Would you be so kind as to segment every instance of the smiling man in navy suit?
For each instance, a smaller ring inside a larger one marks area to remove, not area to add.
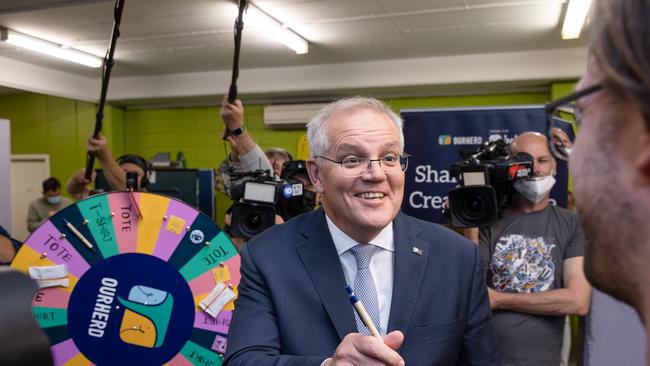
[[[483,270],[477,247],[454,232],[400,213],[408,156],[403,150],[402,120],[384,104],[376,99],[356,97],[341,100],[325,107],[308,125],[309,149],[308,171],[315,188],[323,196],[322,209],[301,215],[282,225],[275,226],[250,240],[242,250],[242,278],[229,335],[226,359],[227,365],[445,365],[496,365],[495,342]],[[382,338],[372,337],[355,313],[345,289],[348,283],[364,303]]]

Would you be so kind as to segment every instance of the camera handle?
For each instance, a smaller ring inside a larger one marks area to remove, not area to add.
[[[126,191],[129,192],[129,197],[133,205],[136,210],[138,216],[141,220],[143,217],[142,212],[136,199],[134,195],[134,192],[138,191],[138,174],[134,172],[126,172]]]
[[[133,172],[126,172],[126,190],[129,191],[138,191],[138,181],[137,179],[138,177],[137,173]]]

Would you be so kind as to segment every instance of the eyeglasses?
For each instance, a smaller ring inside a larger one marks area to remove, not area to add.
[[[562,160],[568,160],[575,140],[575,135],[579,128],[582,120],[582,115],[580,110],[576,105],[576,101],[585,96],[599,91],[603,88],[602,84],[596,84],[549,103],[545,105],[547,121],[547,134],[549,141],[550,149],[554,156]]]
[[[390,155],[377,159],[373,159],[353,157],[347,157],[340,161],[338,161],[319,155],[315,157],[334,163],[339,164],[345,177],[358,177],[371,168],[372,162],[377,162],[387,175],[402,173],[408,168],[408,160],[411,155],[404,153],[398,156]]]

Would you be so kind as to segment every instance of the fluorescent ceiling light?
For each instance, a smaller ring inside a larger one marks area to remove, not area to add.
[[[561,34],[562,39],[575,39],[579,38],[582,29],[588,12],[591,6],[592,0],[570,0],[569,4],[568,4],[562,29]]]
[[[70,48],[66,48],[61,45],[16,32],[8,29],[2,29],[1,40],[13,45],[21,47],[51,56],[90,67],[97,68],[103,66],[103,59],[94,55]]]
[[[255,26],[259,26],[266,33],[275,40],[294,50],[298,54],[306,54],[309,50],[309,43],[302,37],[262,10],[250,1],[249,3],[247,14]]]

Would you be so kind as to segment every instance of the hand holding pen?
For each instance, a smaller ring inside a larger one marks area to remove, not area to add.
[[[368,329],[371,335],[376,338],[383,341],[383,340],[376,326],[373,322],[371,318],[360,299],[359,300],[352,290],[351,286],[347,285],[345,290],[348,292],[350,301],[359,317],[363,323]]]
[[[348,365],[360,365],[381,364],[387,366],[404,366],[405,362],[402,358],[396,351],[402,344],[404,337],[400,331],[394,331],[387,334],[382,341],[372,337],[358,333],[350,333],[346,335],[338,346],[332,358],[326,360],[322,365],[325,366]]]
[[[350,365],[349,364],[359,365],[374,364],[379,363],[390,366],[402,366],[405,364],[403,359],[396,351],[402,344],[405,336],[399,331],[394,331],[389,333],[382,339],[373,323],[371,327],[375,329],[376,335],[371,337],[358,333],[351,333],[345,336],[332,357],[323,362],[323,366],[334,366],[340,364]],[[355,296],[356,300],[353,305],[356,309],[362,305]],[[372,322],[368,316],[364,321],[369,321],[368,325],[372,324]]]

